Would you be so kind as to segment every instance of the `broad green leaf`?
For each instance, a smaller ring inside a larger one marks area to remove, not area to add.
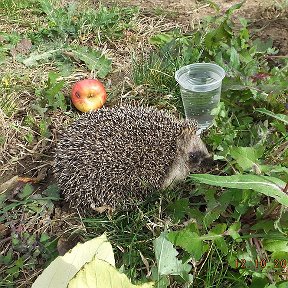
[[[284,122],[287,126],[288,124],[288,116],[284,114],[276,114],[264,108],[259,108],[254,111],[256,111],[261,113],[272,117],[278,120]]]
[[[84,62],[88,69],[95,72],[96,73],[98,77],[103,78],[111,71],[111,63],[112,61],[105,56],[101,51],[93,50],[90,48],[82,47],[78,46],[78,47],[71,48],[71,50],[73,57],[80,60]]]
[[[174,231],[169,233],[167,237],[175,246],[179,246],[185,250],[192,255],[192,256],[196,261],[200,260],[202,256],[205,251],[204,246],[202,240],[199,235],[195,232],[193,232],[187,228],[179,231]]]
[[[175,221],[179,221],[184,218],[189,208],[189,199],[185,198],[181,198],[183,199],[179,199],[174,202],[170,203],[167,208],[167,212],[172,215],[169,216]]]
[[[267,239],[263,240],[263,245],[266,250],[273,252],[280,252],[280,251],[284,252],[288,252],[288,240],[280,240],[270,239]]]
[[[154,287],[154,282],[146,283],[139,285],[133,285],[125,274],[121,273],[113,266],[105,261],[99,259],[95,256],[92,261],[83,266],[83,267],[69,283],[68,288],[80,288],[78,287],[85,288],[150,288]]]
[[[242,175],[222,176],[218,176],[206,174],[195,174],[190,176],[193,179],[199,182],[204,183],[210,185],[231,188],[246,189],[250,189],[276,199],[280,203],[288,207],[288,195],[282,191],[287,183],[279,179],[274,177],[254,175]]]
[[[93,239],[82,244],[77,244],[72,250],[68,252],[63,256],[58,256],[42,273],[36,280],[32,286],[32,288],[56,288],[66,288],[70,280],[72,279],[85,263],[90,262],[94,256],[98,258],[107,262],[113,266],[115,266],[115,262],[112,247],[108,241],[105,234],[101,236]]]
[[[51,197],[55,199],[55,200],[59,200],[60,198],[60,189],[56,184],[52,184],[48,186],[43,192],[43,194],[49,197]]]
[[[157,45],[161,46],[166,44],[173,40],[173,35],[172,35],[168,33],[159,33],[161,34],[157,34],[151,37],[150,36],[149,42],[153,45]]]
[[[276,220],[270,220],[264,219],[266,220],[258,220],[256,224],[254,224],[251,228],[251,230],[255,230],[257,231],[262,230],[266,233],[267,233],[268,235],[269,231],[273,231],[274,229],[274,221]]]
[[[156,282],[156,285],[154,285],[158,288],[165,288],[169,287],[170,282],[169,280],[169,276],[167,275],[159,275],[158,270],[156,266],[153,266],[151,269],[151,280]]]
[[[260,149],[256,149],[252,147],[234,147],[230,149],[230,155],[235,159],[237,163],[244,171],[249,170],[254,166],[256,165],[257,166],[259,161],[258,160],[262,155],[264,150]]]
[[[265,285],[270,282],[267,281],[269,280],[265,278],[263,279],[264,278],[253,277],[252,280],[252,282],[250,286],[248,287],[253,288],[266,287]]]
[[[258,38],[253,41],[253,46],[256,47],[257,51],[257,52],[264,53],[270,48],[270,50],[273,46],[273,42],[272,38],[269,39],[265,42],[259,38]]]
[[[153,243],[154,245],[155,253],[158,269],[159,276],[160,275],[179,275],[186,274],[190,271],[191,267],[189,264],[184,264],[178,259],[177,258],[178,253],[176,249],[174,248],[171,242],[166,239],[168,232],[162,232],[159,237],[155,239]]]
[[[285,281],[278,284],[278,282],[276,287],[279,288],[287,288],[288,286],[288,281]]]

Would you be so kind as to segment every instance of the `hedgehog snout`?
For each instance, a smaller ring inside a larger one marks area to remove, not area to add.
[[[215,161],[214,161],[212,156],[207,157],[203,158],[200,164],[200,167],[203,168],[211,168],[214,164],[215,166]]]
[[[195,170],[197,170],[197,168],[204,168],[212,166],[213,162],[213,160],[211,156],[207,153],[202,151],[194,151],[189,153],[189,166],[190,166],[192,171]]]

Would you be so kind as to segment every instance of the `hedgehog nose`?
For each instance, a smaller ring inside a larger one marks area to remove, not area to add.
[[[215,163],[215,160],[214,162],[213,157],[209,156],[210,157],[206,157],[201,161],[200,166],[203,168],[208,168],[212,167]]]

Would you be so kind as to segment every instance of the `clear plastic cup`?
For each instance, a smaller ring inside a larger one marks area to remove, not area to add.
[[[194,63],[180,68],[175,74],[175,78],[179,85],[186,118],[193,118],[197,120],[199,124],[199,130],[201,131],[212,125],[213,117],[210,112],[217,106],[220,100],[221,89],[222,81],[225,76],[225,72],[223,68],[215,64],[209,63]]]

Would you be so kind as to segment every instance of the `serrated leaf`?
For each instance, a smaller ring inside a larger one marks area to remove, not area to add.
[[[171,214],[170,217],[173,218],[174,221],[179,221],[184,218],[189,208],[189,199],[185,198],[183,198],[175,201],[168,205],[167,210],[167,212]]]
[[[287,126],[288,124],[288,116],[284,114],[276,114],[264,108],[259,108],[254,110],[256,111],[266,115],[270,116],[278,120],[284,122]]]
[[[105,261],[99,259],[95,256],[92,261],[83,266],[83,267],[69,283],[68,288],[80,288],[78,287],[85,288],[150,288],[154,287],[154,282],[146,283],[139,285],[133,285],[125,274],[121,273],[113,266]]]
[[[213,222],[219,218],[221,214],[225,211],[228,205],[228,203],[226,203],[223,201],[224,202],[215,203],[214,207],[210,207],[208,203],[207,205],[207,209],[203,219],[203,224],[207,227],[209,227]]]
[[[246,189],[250,189],[276,199],[280,203],[288,207],[288,195],[282,191],[287,183],[279,179],[274,177],[254,175],[242,175],[222,176],[218,176],[206,174],[195,174],[190,176],[193,179],[199,182],[204,183],[210,185],[231,188]]]
[[[202,240],[199,235],[195,232],[192,232],[189,228],[178,231],[173,232],[175,231],[169,233],[167,237],[175,246],[179,246],[192,255],[195,259],[196,261],[200,260],[204,252],[204,248]]]
[[[77,244],[72,250],[68,252],[63,256],[58,256],[42,273],[36,280],[32,286],[32,288],[44,288],[42,287],[51,288],[66,288],[69,282],[76,274],[81,268],[84,264],[92,260],[94,256],[109,263],[110,265],[115,266],[114,256],[111,244],[108,241],[105,234],[101,236],[93,239],[82,244]]]
[[[177,258],[178,252],[173,246],[171,242],[166,239],[168,232],[162,232],[158,238],[157,238],[153,241],[158,270],[159,275],[179,275],[186,274],[191,270],[191,266],[188,264],[184,264]]]
[[[230,155],[235,159],[237,163],[244,171],[249,170],[254,166],[258,166],[259,162],[258,159],[262,156],[263,152],[263,150],[258,148],[259,149],[256,149],[252,147],[234,147],[230,149]]]
[[[103,78],[108,74],[110,73],[111,69],[111,63],[112,61],[105,56],[102,52],[96,50],[92,50],[91,48],[82,47],[79,47],[71,49],[72,54],[73,52],[73,57],[80,60],[84,62],[88,69],[96,73],[98,77]]]
[[[31,53],[29,57],[23,60],[23,64],[27,66],[32,66],[38,64],[37,62],[41,60],[46,60],[50,58],[52,56],[56,54],[61,52],[62,49],[53,49],[48,51],[47,51],[43,53],[33,52]]]

